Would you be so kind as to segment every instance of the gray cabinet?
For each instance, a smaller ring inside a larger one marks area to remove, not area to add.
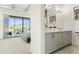
[[[72,36],[72,32],[70,31],[65,31],[61,32],[53,32],[45,33],[45,53],[50,53],[65,46],[66,45],[67,45],[71,43]]]

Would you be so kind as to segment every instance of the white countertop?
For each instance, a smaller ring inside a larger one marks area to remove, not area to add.
[[[70,31],[72,30],[64,30],[60,29],[62,30],[51,28],[52,29],[48,28],[50,29],[45,29],[45,33],[54,32],[61,32]]]

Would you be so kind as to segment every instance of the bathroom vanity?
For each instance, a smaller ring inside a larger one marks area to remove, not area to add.
[[[50,31],[52,32],[48,31],[46,32],[45,33],[45,53],[48,54],[46,53],[51,53],[61,48],[70,44],[71,44],[72,40],[72,31]]]

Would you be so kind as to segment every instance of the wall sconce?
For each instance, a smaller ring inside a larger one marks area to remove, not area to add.
[[[64,9],[62,8],[56,8],[56,13],[60,13],[64,12]]]

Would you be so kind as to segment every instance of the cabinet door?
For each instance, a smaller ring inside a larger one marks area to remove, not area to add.
[[[68,30],[68,32],[62,32],[62,39],[61,43],[62,47],[69,44],[70,42],[71,44],[71,38],[69,38],[73,36],[71,34]]]
[[[61,44],[62,42],[62,47],[66,45],[67,43],[67,35],[68,37],[67,32],[62,32],[62,40]]]
[[[72,32],[70,30],[67,34],[67,41],[65,42],[70,43],[72,42]]]
[[[50,53],[56,50],[56,46],[54,45],[56,45],[55,34],[56,33],[46,33],[45,36],[45,53]]]
[[[56,39],[58,47],[57,45],[58,50],[60,48],[61,48],[66,45],[67,37],[67,33],[63,32],[58,32],[57,34],[57,38]]]
[[[57,32],[56,34],[55,32],[55,38],[56,44],[55,42],[56,49],[62,48],[61,47],[62,36],[61,33]]]

